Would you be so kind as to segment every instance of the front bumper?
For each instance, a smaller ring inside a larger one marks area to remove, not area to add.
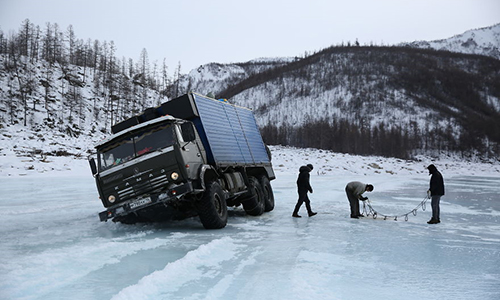
[[[168,201],[169,202],[175,201],[185,194],[193,192],[194,190],[191,182],[189,182],[184,184],[178,185],[166,191],[156,194],[147,195],[143,195],[143,197],[138,198],[119,203],[111,207],[106,210],[99,213],[99,218],[101,222],[106,221],[113,218],[127,215],[138,211],[151,206],[158,204],[168,205]]]

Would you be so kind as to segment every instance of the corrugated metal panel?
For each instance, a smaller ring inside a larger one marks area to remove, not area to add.
[[[199,95],[193,94],[198,110],[203,128],[207,138],[210,148],[211,155],[216,165],[251,164],[269,162],[266,150],[252,112],[250,110],[212,99]]]
[[[246,136],[242,127],[239,116],[238,111],[243,109],[241,108],[237,108],[231,105],[224,104],[224,107],[229,123],[234,135],[237,143],[233,146],[235,155],[238,155],[239,157],[238,161],[245,163],[253,163],[253,158],[247,141]]]
[[[237,143],[237,141],[227,119],[226,113],[223,107],[224,103],[212,100],[208,98],[193,94],[200,116],[201,120],[209,145],[214,161],[217,164],[235,162],[241,162],[241,158],[235,157],[233,148]]]
[[[264,163],[269,162],[269,158],[259,130],[257,126],[255,118],[251,110],[244,109],[239,109],[238,114],[242,128],[242,130],[245,134],[247,143],[252,155],[253,161],[255,163]]]

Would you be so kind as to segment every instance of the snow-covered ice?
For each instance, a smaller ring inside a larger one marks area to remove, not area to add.
[[[347,299],[500,299],[500,171],[498,164],[469,163],[444,160],[414,162],[374,157],[358,157],[311,149],[272,148],[277,179],[272,182],[276,200],[276,209],[259,217],[247,216],[241,208],[231,208],[227,227],[220,230],[205,230],[197,218],[167,223],[130,225],[99,222],[97,214],[102,208],[86,160],[51,157],[40,162],[36,157],[18,159],[10,155],[0,156],[0,299]],[[429,179],[425,166],[432,162],[443,172],[447,192],[441,203],[441,225],[428,225],[430,206],[409,216],[408,221],[367,217],[357,220],[349,218],[349,206],[343,189],[348,181],[357,180],[373,184],[376,190],[366,194],[377,211],[387,214],[404,214],[416,207],[425,196]],[[309,196],[318,215],[308,218],[303,206],[300,219],[290,217],[297,198],[295,182],[299,165],[307,163],[316,165],[310,180],[315,192]]]

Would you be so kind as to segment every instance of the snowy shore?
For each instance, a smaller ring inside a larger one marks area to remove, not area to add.
[[[406,160],[373,156],[360,156],[336,153],[330,151],[315,149],[306,149],[278,146],[270,146],[274,170],[278,174],[297,174],[299,166],[310,163],[315,166],[313,173],[317,175],[356,175],[367,176],[386,175],[390,176],[428,174],[426,167],[432,163],[446,176],[462,175],[467,176],[489,176],[500,177],[500,162],[492,163],[468,162],[453,158],[439,159],[434,159],[427,157],[421,157],[417,160]],[[79,157],[69,156],[55,156],[40,154],[35,154],[31,156],[19,156],[12,150],[3,149],[0,153],[0,177],[23,176],[91,176],[89,166],[84,152]]]
[[[18,125],[0,126],[0,177],[32,176],[91,176],[87,158],[89,154],[89,149],[105,136],[102,132],[96,132],[92,137],[83,135],[74,137],[52,132],[49,128],[42,127],[38,130],[30,130]],[[406,160],[373,156],[359,156],[339,153],[323,150],[307,148],[303,149],[283,146],[270,146],[273,166],[276,174],[297,174],[299,166],[310,163],[315,166],[314,173],[318,175],[409,175],[428,174],[426,167],[432,163],[446,176],[462,175],[467,176],[500,176],[500,160],[490,162],[466,161],[458,157],[450,157],[437,159],[421,156],[414,160]]]

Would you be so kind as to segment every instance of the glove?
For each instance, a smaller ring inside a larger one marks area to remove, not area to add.
[[[367,197],[363,197],[361,195],[359,199],[362,201],[365,201],[369,199]]]
[[[427,198],[430,199],[431,199],[431,192],[429,189],[427,192]]]

